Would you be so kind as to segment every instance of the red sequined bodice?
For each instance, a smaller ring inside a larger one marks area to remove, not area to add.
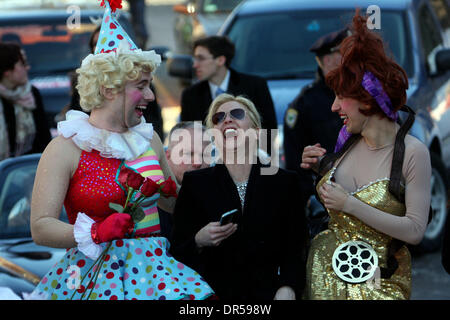
[[[78,212],[82,212],[96,221],[102,220],[107,215],[114,212],[109,206],[110,202],[121,204],[125,203],[126,197],[125,193],[115,181],[118,169],[122,160],[101,157],[98,151],[93,150],[90,152],[82,151],[77,169],[70,182],[64,203],[70,224],[74,224],[76,220]]]

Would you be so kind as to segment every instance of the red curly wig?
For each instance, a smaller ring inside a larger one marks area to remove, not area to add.
[[[337,96],[355,99],[371,107],[369,110],[358,110],[363,114],[367,116],[375,114],[386,116],[373,97],[363,88],[362,83],[364,73],[368,71],[372,72],[382,84],[384,90],[391,100],[393,111],[399,110],[406,102],[406,91],[408,87],[408,79],[405,71],[391,58],[387,56],[381,36],[375,32],[368,30],[366,22],[368,19],[359,15],[360,10],[358,8],[352,22],[351,31],[351,35],[344,39],[341,44],[340,51],[342,58],[340,66],[330,72],[326,77],[326,81],[329,87],[335,92]]]

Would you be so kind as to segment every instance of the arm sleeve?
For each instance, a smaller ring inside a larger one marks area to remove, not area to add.
[[[285,206],[284,210],[286,214],[286,232],[284,232],[285,239],[283,240],[284,246],[282,262],[280,268],[280,286],[290,286],[296,291],[297,300],[301,298],[304,288],[306,280],[306,263],[308,239],[309,239],[305,216],[304,207],[300,204],[305,201],[299,199],[303,197],[300,187],[300,183],[297,175],[292,175],[293,179],[290,185],[291,195],[293,200],[289,204]]]
[[[34,112],[34,117],[36,128],[36,136],[33,144],[32,153],[42,153],[47,145],[51,141],[51,136],[49,128],[45,114],[42,98],[38,90],[34,86],[32,90],[36,103],[36,109]]]
[[[182,93],[181,98],[181,107],[180,120],[183,121],[193,121],[197,119],[193,119],[192,112],[191,110],[192,106],[190,103],[188,95],[189,95],[185,89]]]
[[[308,139],[306,131],[307,126],[304,122],[304,117],[301,111],[303,102],[303,98],[297,98],[289,107],[286,112],[285,116],[283,129],[284,137],[283,143],[286,163],[286,169],[296,171],[299,175],[303,191],[305,192],[304,197],[307,200],[309,196],[315,193],[313,179],[311,170],[305,170],[300,167],[303,150],[308,144]],[[291,112],[297,112],[295,123],[292,127],[289,126],[287,117],[288,115],[289,109],[295,110]]]
[[[196,234],[201,228],[200,214],[195,198],[191,193],[191,190],[195,190],[195,186],[192,177],[185,173],[183,180],[183,183],[178,196],[174,212],[174,219],[171,237],[172,241],[170,251],[174,257],[199,272],[201,265],[199,262],[200,256],[196,246],[195,237]]]
[[[431,166],[429,153],[425,146],[421,145],[412,152],[412,156],[406,162],[406,170],[404,164],[405,187],[405,201],[406,211],[405,216],[400,217],[389,214],[370,206],[352,196],[348,197],[344,207],[343,211],[351,214],[358,218],[370,226],[392,237],[414,245],[418,244],[422,239],[426,229],[431,197],[430,189],[431,173]]]

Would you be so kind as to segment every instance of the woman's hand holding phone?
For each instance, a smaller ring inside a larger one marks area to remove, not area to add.
[[[217,246],[224,240],[234,233],[237,229],[237,224],[231,223],[226,224],[221,226],[219,222],[211,222],[198,231],[195,237],[196,245],[200,248],[208,246]]]

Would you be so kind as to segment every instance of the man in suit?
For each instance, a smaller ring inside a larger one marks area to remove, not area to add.
[[[209,37],[197,40],[194,44],[194,68],[199,82],[184,90],[181,99],[181,121],[204,121],[210,105],[213,99],[218,95],[225,92],[235,95],[244,95],[253,102],[260,113],[262,118],[262,127],[265,129],[277,129],[277,123],[273,102],[266,82],[263,78],[238,72],[229,67],[236,51],[233,43],[228,38],[220,36],[211,36]]]

